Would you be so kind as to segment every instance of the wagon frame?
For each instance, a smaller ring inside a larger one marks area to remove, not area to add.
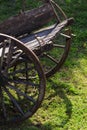
[[[46,78],[50,77],[57,72],[61,68],[65,61],[68,55],[70,49],[71,41],[71,32],[69,28],[69,27],[73,22],[73,18],[67,18],[67,17],[61,8],[52,0],[45,0],[45,4],[38,8],[30,11],[25,11],[21,13],[22,14],[10,18],[1,23],[0,24],[0,124],[11,123],[19,122],[24,120],[32,116],[40,106],[44,97],[46,84]],[[29,15],[33,13],[31,12],[35,12],[35,13],[30,21],[30,25],[28,28]],[[54,18],[56,22],[50,25],[46,24],[49,23]],[[20,25],[21,19],[21,18],[25,18],[25,20]],[[44,18],[42,23],[41,25],[40,20],[39,23],[37,21],[43,18]],[[57,10],[60,14],[60,17],[57,13]],[[15,22],[16,24],[18,26],[15,26]],[[37,12],[37,16],[35,15]],[[40,28],[38,25],[40,24]],[[35,20],[35,22],[32,21]]]

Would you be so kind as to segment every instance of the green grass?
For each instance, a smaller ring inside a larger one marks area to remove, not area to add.
[[[72,31],[77,36],[73,38],[73,40],[70,53],[68,58],[66,62],[62,68],[59,73],[55,74],[52,78],[47,81],[46,94],[40,109],[33,116],[33,117],[27,120],[20,125],[7,128],[8,127],[1,127],[1,130],[50,130],[87,130],[87,7],[86,0],[83,1],[85,2],[73,0],[72,1],[71,3],[62,3],[61,5],[64,9],[66,11],[67,15],[71,17],[73,16],[75,18],[75,22],[73,26],[72,27]],[[4,19],[10,15],[10,13],[6,15],[2,13],[3,9],[3,5],[1,10],[1,7],[0,10],[0,22],[3,18]]]

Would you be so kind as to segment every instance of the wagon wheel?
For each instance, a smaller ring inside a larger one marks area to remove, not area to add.
[[[14,38],[7,35],[1,34],[0,35],[0,44],[0,124],[11,123],[19,122],[24,120],[29,117],[33,115],[39,107],[42,101],[44,96],[45,86],[45,77],[41,66],[38,59],[34,53],[23,45],[20,41]]]
[[[43,53],[40,57],[40,61],[42,62],[46,77],[48,78],[49,77],[56,73],[61,68],[65,61],[68,55],[70,49],[71,41],[71,34],[70,29],[64,29],[58,34],[58,38],[57,36],[53,41],[53,47],[52,49],[48,51]]]

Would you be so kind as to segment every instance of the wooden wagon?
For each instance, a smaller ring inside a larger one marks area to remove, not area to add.
[[[46,82],[46,78],[48,78],[57,72],[61,67],[67,58],[70,47],[71,41],[71,32],[69,28],[69,27],[73,22],[73,18],[68,18],[59,6],[60,5],[56,4],[53,0],[44,0],[43,5],[37,8],[28,11],[24,11],[19,14],[8,19],[0,23],[0,124],[9,123],[13,123],[22,121],[32,116],[40,106],[41,103],[44,97],[45,91]]]

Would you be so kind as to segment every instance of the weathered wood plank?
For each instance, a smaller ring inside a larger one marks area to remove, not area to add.
[[[8,34],[14,36],[19,36],[26,33],[30,33],[30,32],[38,29],[47,24],[55,15],[50,4],[47,3],[42,6],[38,8],[30,10],[12,17],[8,19],[1,23],[0,24],[0,33],[3,33]]]

